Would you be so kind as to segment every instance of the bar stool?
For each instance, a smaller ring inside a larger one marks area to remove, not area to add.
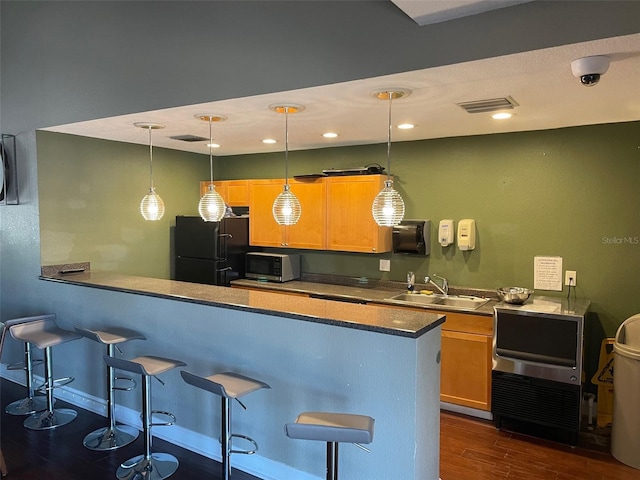
[[[145,453],[130,459],[121,464],[116,473],[116,477],[121,480],[159,480],[169,477],[177,470],[179,463],[175,456],[165,453],[151,452],[152,442],[151,427],[156,426],[169,426],[175,424],[175,416],[168,412],[151,410],[151,392],[150,377],[154,377],[164,384],[157,376],[179,366],[186,366],[184,362],[156,356],[143,356],[127,360],[105,355],[104,360],[110,367],[141,375],[142,383],[142,416]],[[153,423],[153,414],[164,415],[170,418],[169,422]]]
[[[127,425],[116,425],[115,412],[115,391],[131,391],[137,385],[133,379],[124,377],[115,377],[112,366],[106,365],[107,411],[108,426],[93,431],[85,436],[83,444],[86,448],[96,451],[104,451],[117,449],[134,441],[139,435],[138,429]],[[118,347],[118,344],[133,340],[145,340],[146,338],[141,334],[132,330],[114,327],[110,327],[99,330],[93,330],[75,326],[75,332],[89,339],[105,345],[107,356],[114,357],[116,348],[122,353]],[[115,385],[117,380],[131,382],[129,387],[119,387]]]
[[[314,412],[304,412],[299,415],[294,423],[285,424],[285,433],[289,438],[322,441],[327,442],[327,457],[326,480],[338,480],[338,449],[339,443],[350,442],[368,452],[370,451],[361,444],[369,444],[373,440],[374,428],[374,419],[368,416],[340,413]]]
[[[10,327],[10,332],[13,337],[22,341],[32,343],[44,352],[44,370],[45,384],[40,388],[46,391],[46,410],[34,413],[26,419],[23,424],[27,428],[34,430],[44,430],[53,429],[71,422],[76,418],[77,411],[64,408],[54,409],[53,389],[65,385],[73,381],[73,376],[54,380],[53,375],[52,347],[80,338],[76,333],[58,327],[55,321],[55,315],[45,315],[40,319],[24,323],[17,324]]]
[[[258,449],[257,442],[248,436],[232,433],[232,411],[229,399],[235,399],[246,411],[246,406],[238,399],[250,393],[263,388],[270,388],[269,384],[244,376],[229,372],[215,374],[208,377],[202,377],[183,370],[181,374],[186,383],[210,392],[221,397],[221,449],[223,476],[224,480],[228,480],[231,473],[230,455],[235,453],[242,454],[254,454]],[[233,449],[232,442],[233,437],[244,439],[253,445],[253,450],[239,450]]]
[[[24,370],[26,379],[27,397],[15,401],[6,406],[5,411],[6,413],[19,416],[32,414],[46,409],[46,397],[42,396],[36,396],[33,385],[33,366],[43,363],[41,359],[37,360],[32,359],[31,355],[32,345],[28,342],[23,342],[24,356],[23,362],[12,364],[7,366],[7,370]],[[0,352],[4,343],[6,334],[8,333],[10,326],[46,318],[46,315],[35,316],[12,319],[5,322],[0,345]]]

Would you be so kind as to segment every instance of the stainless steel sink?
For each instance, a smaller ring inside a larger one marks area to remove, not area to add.
[[[405,303],[417,304],[426,305],[430,304],[439,303],[443,298],[437,295],[433,295],[411,294],[404,293],[392,297],[387,299],[387,300],[400,302]]]
[[[386,299],[388,301],[407,305],[421,305],[441,309],[470,310],[474,310],[489,302],[489,299],[471,296],[446,295],[434,295],[412,294],[403,293]]]

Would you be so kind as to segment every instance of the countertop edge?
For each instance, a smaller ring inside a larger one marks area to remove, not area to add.
[[[230,301],[212,299],[204,295],[170,293],[164,292],[153,286],[160,284],[182,290],[187,291],[191,285],[195,285],[192,289],[201,291],[211,289],[227,289],[227,287],[220,287],[161,279],[114,274],[90,272],[83,272],[64,275],[40,275],[39,279],[47,281],[138,295],[165,299],[189,303],[277,316],[299,320],[379,333],[389,335],[416,339],[443,324],[446,317],[439,313],[424,311],[423,315],[428,315],[429,319],[422,322],[419,328],[407,329],[396,327],[375,325],[325,316],[319,316],[279,309],[267,308]],[[135,288],[124,285],[126,280],[132,281],[147,285],[143,288]],[[325,302],[331,302],[331,300],[313,299],[306,299],[306,301]],[[362,306],[373,309],[386,308],[372,305]]]

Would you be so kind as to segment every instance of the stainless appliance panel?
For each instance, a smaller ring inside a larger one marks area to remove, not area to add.
[[[497,304],[494,310],[493,370],[577,385],[581,384],[583,348],[584,319],[590,302],[584,300],[571,302],[553,297],[534,297],[522,306],[504,304]]]

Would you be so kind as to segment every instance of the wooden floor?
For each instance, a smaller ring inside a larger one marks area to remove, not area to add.
[[[442,480],[494,480],[503,478],[522,480],[640,480],[640,471],[621,464],[606,452],[567,446],[519,434],[496,430],[491,423],[443,412],[441,416],[441,462],[440,467]],[[78,418],[68,425],[52,431],[30,431],[22,426],[23,417],[7,415],[4,410],[7,404],[25,394],[25,388],[3,379],[0,383],[1,394],[0,441],[9,469],[9,479],[22,480],[113,480],[119,463],[143,452],[142,439],[116,451],[103,453],[90,451],[82,446],[82,439],[87,432],[103,426],[105,419],[90,412],[59,402],[59,407],[71,407],[78,411]],[[154,438],[154,451],[169,452],[179,459],[180,465],[172,480],[221,479],[219,463],[163,441]],[[232,480],[257,480],[255,476],[233,470]],[[358,478],[349,480],[405,480],[401,479],[371,479]]]
[[[611,456],[607,448],[594,446],[573,448],[566,445],[521,434],[497,429],[490,423],[442,412],[441,417],[441,441],[440,474],[443,480],[490,480],[506,479],[529,480],[640,480],[640,471],[622,464]]]

